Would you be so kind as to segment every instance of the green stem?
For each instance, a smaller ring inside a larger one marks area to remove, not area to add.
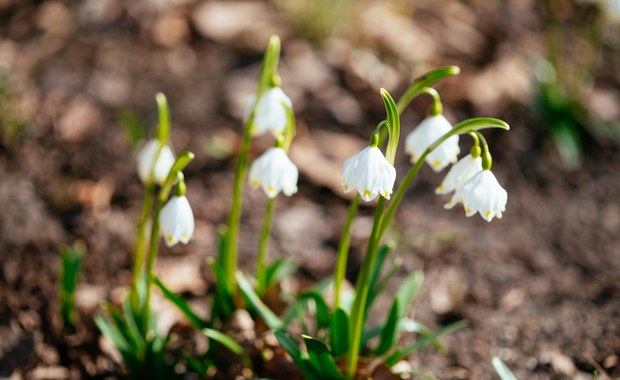
[[[225,255],[220,258],[227,282],[225,285],[232,294],[235,287],[235,276],[237,265],[239,228],[242,208],[243,186],[248,164],[249,147],[251,139],[251,129],[253,116],[253,112],[245,126],[241,147],[235,170],[235,176],[233,188],[232,203],[228,223],[228,234],[227,249]]]
[[[144,270],[146,250],[146,240],[145,233],[146,225],[150,216],[155,190],[155,184],[150,181],[146,186],[142,212],[139,224],[138,223],[133,272],[133,289],[135,290],[143,270]]]
[[[149,331],[150,320],[150,307],[151,285],[153,281],[153,273],[155,261],[158,252],[159,234],[159,217],[161,210],[164,205],[165,200],[159,197],[154,212],[151,230],[149,252],[147,258],[147,273],[146,281],[147,279],[145,301],[143,307],[142,319],[144,324],[143,327],[143,333],[145,337]]]
[[[383,224],[382,217],[385,207],[386,202],[385,198],[380,197],[376,209],[371,233],[361,271],[358,277],[356,285],[356,293],[351,312],[351,318],[350,333],[351,341],[349,354],[347,358],[347,378],[352,378],[356,371],[362,337],[363,333],[365,310],[369,291],[370,277],[377,258],[381,226]]]
[[[347,217],[338,247],[336,268],[334,274],[334,301],[333,310],[336,310],[340,305],[341,291],[342,285],[345,275],[349,250],[350,244],[350,232],[353,220],[354,220],[359,208],[360,199],[359,194],[356,194],[349,207]]]
[[[271,228],[276,201],[277,198],[273,198],[268,200],[264,217],[260,238],[257,259],[256,275],[258,287],[257,291],[260,297],[266,292],[268,286],[267,281],[267,252]]]

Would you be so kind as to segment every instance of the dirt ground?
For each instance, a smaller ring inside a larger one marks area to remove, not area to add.
[[[270,255],[292,257],[300,264],[296,282],[318,281],[329,277],[348,202],[338,190],[338,173],[344,159],[362,147],[375,125],[385,117],[378,89],[384,86],[397,98],[414,77],[436,66],[459,64],[463,73],[438,85],[448,119],[454,122],[473,116],[498,117],[508,122],[513,130],[487,133],[494,159],[493,171],[510,196],[504,218],[488,223],[478,217],[466,218],[462,210],[443,210],[446,199],[433,194],[443,176],[425,167],[405,198],[388,235],[398,243],[394,256],[404,261],[393,289],[408,272],[422,268],[426,281],[415,308],[415,318],[433,328],[466,318],[471,325],[442,339],[447,351],[424,350],[410,359],[413,368],[443,379],[495,379],[491,357],[500,356],[520,379],[592,379],[596,370],[620,379],[620,204],[616,197],[620,192],[620,147],[618,141],[589,129],[582,132],[583,158],[580,168],[566,169],[534,105],[533,67],[545,51],[545,12],[537,1],[365,1],[307,2],[216,1],[96,0],[74,1],[31,0],[0,0],[0,341],[0,379],[117,378],[119,374],[115,357],[92,322],[104,300],[118,301],[131,276],[131,255],[143,189],[135,173],[135,154],[142,138],[156,124],[155,92],[167,94],[173,118],[172,145],[176,151],[191,149],[197,157],[186,170],[189,197],[196,219],[195,239],[188,245],[161,250],[156,269],[166,283],[200,307],[209,291],[211,278],[204,259],[215,254],[215,230],[227,217],[234,160],[246,98],[253,90],[263,48],[273,32],[283,37],[280,71],[284,89],[292,98],[299,128],[290,156],[302,172],[297,196],[278,199]],[[583,92],[585,108],[602,120],[620,119],[620,27],[609,20],[603,25],[600,50],[587,50],[574,28],[590,21],[592,5],[563,1],[559,14],[567,39],[568,61],[594,53],[590,83]],[[88,249],[77,295],[79,321],[77,334],[70,339],[62,337],[57,302],[60,246],[82,241]],[[241,233],[241,266],[251,271],[266,199],[261,192],[247,189]],[[372,221],[372,207],[365,207],[354,225],[348,280],[355,281]],[[424,116],[430,100],[419,99],[402,115],[403,138]],[[165,301],[155,298],[161,324],[169,327],[181,319]],[[267,138],[254,141],[251,154],[257,155],[272,142]],[[396,164],[400,179],[410,164],[402,152]],[[390,300],[381,298],[373,315],[378,318]],[[462,152],[469,150],[470,140],[461,138]]]

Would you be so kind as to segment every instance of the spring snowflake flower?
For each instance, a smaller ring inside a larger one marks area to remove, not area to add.
[[[292,110],[292,103],[289,97],[284,93],[282,89],[277,87],[266,90],[256,108],[254,116],[252,136],[261,135],[269,131],[275,136],[278,136],[285,128],[287,124],[287,107]],[[255,103],[255,96],[251,96],[249,100],[246,112],[246,119]]]
[[[140,151],[137,158],[139,179],[140,178],[145,185],[150,179],[161,185],[168,175],[174,163],[175,159],[171,149],[168,145],[163,146],[160,151],[160,142],[156,139],[150,139],[147,143]]]
[[[252,163],[249,173],[249,181],[252,186],[256,188],[261,187],[269,198],[275,198],[281,190],[285,195],[290,196],[297,192],[298,170],[294,163],[288,157],[284,149],[277,147],[272,147],[264,153]]]
[[[341,174],[341,187],[345,193],[357,189],[361,197],[366,201],[370,201],[376,198],[379,194],[385,198],[390,199],[395,181],[396,177],[396,171],[393,165],[390,164],[379,148],[369,146],[356,155],[345,160]]]
[[[186,197],[183,195],[172,197],[161,210],[159,218],[161,232],[164,237],[165,242],[168,247],[175,246],[179,241],[186,245],[191,238],[194,232],[194,216],[190,205]]]
[[[477,173],[483,170],[482,165],[482,158],[479,156],[475,158],[468,154],[451,167],[447,175],[437,189],[435,190],[436,194],[447,194],[453,191],[457,192],[467,181]],[[452,208],[460,200],[456,198],[456,192],[452,198],[444,207],[448,209]]]
[[[500,218],[505,210],[507,202],[507,192],[498,182],[493,173],[489,170],[482,170],[474,175],[459,189],[455,193],[453,199],[463,202],[467,218],[478,212],[483,218],[489,222],[495,217]]]
[[[428,147],[453,128],[450,123],[443,115],[437,115],[435,116],[430,116],[423,120],[407,137],[405,143],[405,151],[411,155],[411,162],[415,163]],[[459,136],[455,135],[449,138],[441,144],[432,152],[426,157],[426,161],[436,173],[442,170],[449,164],[456,162],[460,149],[458,144],[459,140]]]

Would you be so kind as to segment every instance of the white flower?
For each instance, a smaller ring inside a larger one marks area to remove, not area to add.
[[[269,131],[275,136],[278,136],[285,128],[287,124],[287,111],[285,107],[292,108],[292,103],[289,97],[278,86],[265,91],[256,108],[254,116],[252,135],[261,135]],[[246,111],[246,119],[255,103],[255,96],[251,96]]]
[[[249,173],[249,180],[251,185],[256,188],[261,187],[269,198],[274,198],[281,190],[285,195],[290,196],[297,192],[298,170],[294,163],[288,157],[284,149],[277,147],[272,147],[264,153],[252,163]]]
[[[138,174],[143,183],[148,183],[150,178],[157,183],[162,184],[168,175],[170,170],[174,163],[175,159],[171,149],[168,145],[163,146],[160,151],[160,142],[156,139],[150,139],[147,143],[140,151],[137,158],[138,168]]]
[[[405,151],[411,155],[411,160],[414,164],[427,148],[452,129],[452,127],[448,120],[442,115],[430,116],[423,120],[407,137],[405,143]],[[458,135],[454,135],[449,138],[440,145],[426,157],[426,161],[436,173],[442,170],[450,163],[457,162],[457,157],[460,152]]]
[[[475,158],[468,154],[451,167],[448,173],[439,187],[435,190],[436,194],[447,194],[453,191],[457,191],[472,177],[477,173],[483,170],[482,167],[482,160],[480,156]],[[452,208],[459,201],[454,194],[452,198],[444,207],[448,209]]]
[[[194,218],[192,210],[187,198],[184,196],[173,196],[161,210],[159,218],[160,228],[166,244],[169,247],[173,246],[180,241],[184,244],[188,243],[194,232]]]
[[[489,170],[482,170],[473,176],[459,189],[455,193],[453,200],[462,201],[468,218],[478,212],[482,217],[489,222],[495,217],[500,218],[505,211],[507,200],[507,192],[498,182],[493,173]]]
[[[396,177],[396,171],[393,165],[390,164],[379,148],[369,146],[356,155],[345,160],[341,174],[341,187],[345,193],[357,189],[361,197],[366,201],[370,201],[376,198],[379,194],[385,198],[390,199]]]

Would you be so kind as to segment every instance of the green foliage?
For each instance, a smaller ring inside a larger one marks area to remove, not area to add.
[[[153,379],[158,380],[175,379],[181,376],[174,371],[174,362],[168,359],[166,350],[169,340],[168,336],[164,337],[159,334],[156,327],[156,319],[154,315],[148,318],[149,324],[146,332],[141,327],[144,318],[142,305],[146,302],[146,291],[142,288],[138,293],[138,307],[132,306],[132,297],[126,297],[121,309],[109,304],[105,306],[108,316],[108,320],[101,315],[95,316],[95,322],[105,337],[110,340],[122,358],[128,377],[132,379]],[[146,286],[146,281],[141,281],[140,287]]]
[[[60,312],[62,317],[65,330],[74,332],[77,314],[75,308],[75,294],[77,287],[78,279],[84,255],[84,249],[80,244],[76,244],[72,247],[65,247],[61,248],[61,255],[62,263],[59,280],[60,284]]]

